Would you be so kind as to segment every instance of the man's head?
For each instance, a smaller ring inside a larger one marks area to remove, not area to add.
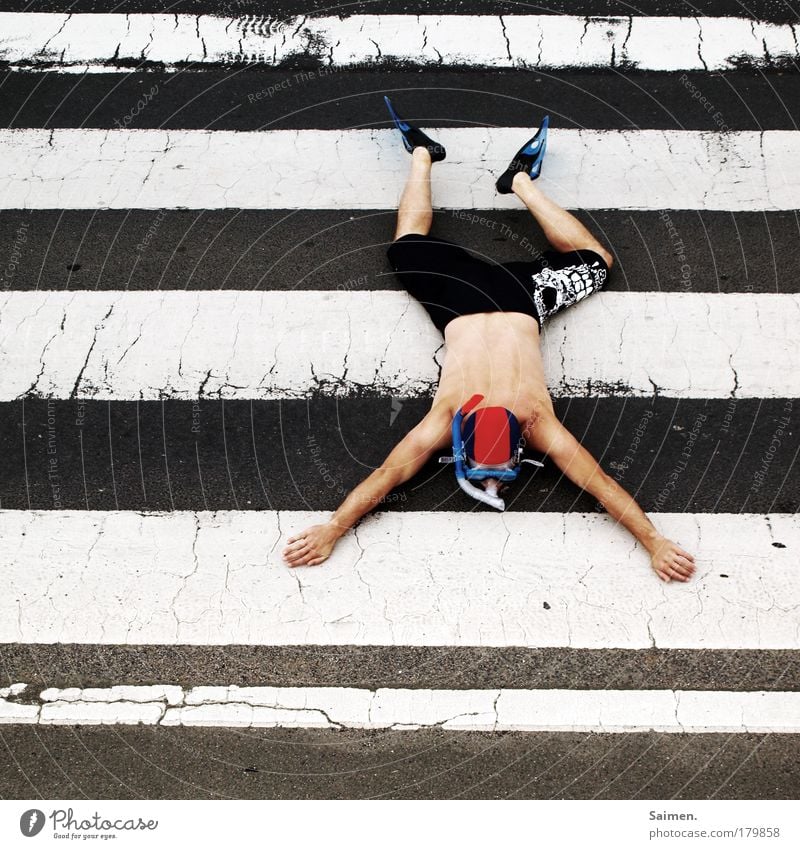
[[[511,411],[502,407],[476,408],[484,399],[483,395],[475,394],[456,411],[452,423],[453,456],[439,461],[454,462],[458,486],[472,498],[500,510],[505,510],[505,503],[499,496],[499,487],[504,483],[516,480],[523,463],[530,463],[541,466],[539,461],[521,458],[524,445],[518,421]],[[478,483],[483,484],[484,488],[479,488]]]
[[[499,487],[502,482],[514,480],[518,476],[521,456],[521,445],[519,424],[511,411],[501,407],[487,407],[480,410],[476,409],[485,396],[475,394],[455,414],[452,427],[453,453],[457,481],[462,490],[472,497],[497,509],[504,510],[506,505],[499,496]]]
[[[482,475],[479,479],[485,490],[496,496],[503,487],[503,481],[509,479],[509,472],[515,469],[519,458],[519,450],[521,434],[517,419],[511,411],[502,407],[487,407],[475,410],[463,421],[462,432],[467,463],[471,470],[479,470],[484,473],[494,471],[501,473],[496,476]]]

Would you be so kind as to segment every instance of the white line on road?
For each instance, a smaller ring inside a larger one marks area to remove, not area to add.
[[[411,63],[419,65],[557,69],[574,67],[629,68],[664,71],[733,69],[744,65],[768,67],[798,59],[798,48],[793,26],[732,17],[592,17],[561,15],[355,15],[343,17],[297,17],[281,20],[259,17],[222,17],[209,15],[0,13],[0,60],[19,66],[81,70],[122,71],[148,61],[168,65],[241,62],[274,65],[301,59],[323,63],[322,71],[287,71],[288,86],[301,84],[338,68],[358,66],[378,67],[386,63]]]
[[[322,567],[289,569],[279,557],[287,537],[330,514],[287,512],[154,513],[67,511],[0,511],[0,560],[4,565],[4,592],[0,598],[0,643],[160,644],[513,646],[595,648],[799,649],[800,574],[796,568],[800,539],[800,515],[656,514],[657,527],[697,556],[697,574],[690,582],[663,584],[652,572],[646,552],[605,514],[395,512],[373,515],[341,539],[332,557]]]
[[[274,292],[208,291],[14,292],[0,297],[0,398],[3,402],[28,394],[57,398],[80,397],[106,400],[195,399],[201,396],[228,399],[305,398],[312,392],[341,398],[368,391],[407,397],[431,395],[438,381],[442,339],[419,303],[405,292],[384,290],[367,292],[321,291]],[[800,324],[800,294],[643,293],[602,292],[557,316],[544,326],[543,355],[551,392],[558,396],[662,396],[688,398],[800,397],[800,348],[794,344]]]
[[[124,725],[274,727],[383,729],[406,730],[434,727],[446,730],[580,732],[615,733],[652,731],[678,733],[791,733],[800,731],[800,692],[768,691],[578,690],[559,689],[543,690],[501,689],[497,690],[367,689],[323,687],[278,688],[274,687],[200,686],[185,690],[176,686],[122,686],[104,689],[46,689],[39,694],[37,702],[4,699],[0,690],[0,724],[83,725]]]
[[[395,209],[410,161],[395,130],[272,130],[264,132],[174,130],[0,129],[0,209],[99,209],[104,208]],[[558,203],[569,208],[764,210],[800,208],[800,131],[726,132],[639,130],[562,130],[553,130],[540,184]],[[430,130],[448,149],[447,159],[434,168],[434,204],[441,208],[464,209],[520,208],[518,198],[495,193],[494,181],[533,128],[447,128]]]

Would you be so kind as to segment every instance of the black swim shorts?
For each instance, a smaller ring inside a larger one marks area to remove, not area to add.
[[[584,250],[561,253],[547,249],[534,260],[499,264],[488,262],[473,256],[456,244],[427,235],[408,234],[393,242],[387,250],[389,261],[400,282],[426,309],[435,325],[442,333],[450,321],[459,316],[484,312],[519,312],[534,317],[541,327],[543,321],[603,287],[609,269],[602,257],[593,251]]]

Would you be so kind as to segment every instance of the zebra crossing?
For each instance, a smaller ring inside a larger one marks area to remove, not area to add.
[[[325,293],[226,292],[174,293],[113,293],[31,292],[7,298],[0,330],[5,338],[0,352],[11,368],[0,382],[0,398],[10,401],[33,392],[60,399],[78,396],[118,401],[149,400],[167,396],[187,400],[207,394],[226,399],[295,399],[315,393],[344,397],[360,390],[404,397],[432,396],[438,379],[441,336],[424,321],[424,309],[407,294],[392,292]],[[596,311],[552,320],[543,354],[556,395],[651,395],[655,389],[668,398],[754,397],[773,398],[800,392],[800,350],[784,346],[800,316],[800,296],[787,294],[598,293]],[[693,359],[686,353],[697,338],[705,339],[703,360]],[[365,328],[358,325],[358,315],[376,315]],[[325,312],[315,311],[321,300]]]
[[[280,65],[300,58],[339,67],[412,61],[416,64],[538,68],[629,67],[663,71],[698,69],[714,72],[738,64],[791,68],[799,54],[794,26],[732,17],[717,18],[637,16],[593,18],[584,16],[520,14],[472,16],[356,14],[312,17],[305,15],[284,19],[176,14],[68,14],[44,13],[0,14],[0,25],[6,34],[4,58],[13,67],[55,68],[81,72],[103,71],[110,63],[121,69],[151,62],[165,65],[252,62]],[[479,41],[471,35],[480,31]]]
[[[3,605],[3,642],[55,642],[99,644],[246,644],[511,646],[643,649],[654,645],[666,648],[789,649],[795,643],[797,623],[785,613],[800,603],[800,584],[792,570],[800,526],[795,516],[739,514],[658,514],[666,530],[705,552],[708,573],[701,584],[670,593],[653,583],[639,552],[604,515],[515,512],[501,517],[499,528],[489,516],[440,511],[394,512],[359,528],[347,538],[330,569],[289,571],[270,568],[286,534],[314,521],[314,513],[250,511],[142,514],[125,511],[13,511],[5,521],[18,559],[8,576],[14,593]],[[742,528],[739,558],[747,564],[747,575],[723,577],[730,539]],[[107,583],[107,563],[115,562],[115,583]],[[89,598],[97,609],[95,617],[84,616]],[[531,538],[537,541],[536,556],[529,555]],[[253,592],[260,601],[256,608],[248,603]]]
[[[231,207],[239,208],[324,209],[332,207],[394,209],[408,164],[397,156],[395,131],[271,131],[263,134],[224,131],[143,131],[54,129],[50,131],[11,130],[0,134],[0,149],[8,162],[3,207],[50,208],[55,201],[62,208],[166,208],[211,209]],[[753,210],[756,196],[763,211],[792,209],[800,186],[793,164],[800,153],[800,146],[793,131],[736,132],[725,134],[691,131],[653,131],[644,129],[594,132],[583,130],[553,131],[553,141],[563,152],[564,159],[551,168],[541,182],[559,204],[588,209],[603,208],[613,193],[621,209],[698,209]],[[491,173],[504,167],[503,153],[526,131],[525,127],[495,129],[453,128],[440,131],[441,143],[459,152],[441,163],[438,198],[447,209],[490,209],[517,206],[513,198],[495,193]],[[374,186],[365,198],[364,185]],[[325,180],[317,178],[324,166]]]
[[[398,0],[353,5],[339,16],[286,1],[267,18],[257,4],[179,3],[166,15],[149,3],[43,2],[30,9],[11,0],[0,5],[0,263],[0,556],[4,575],[0,606],[0,733],[14,764],[0,780],[3,797],[74,796],[527,796],[567,798],[786,798],[800,785],[798,506],[798,236],[797,23],[785,7],[763,0],[733,10],[716,1],[624,4],[603,0],[526,11],[515,3],[433,3],[420,15]],[[608,289],[547,324],[542,351],[558,415],[663,529],[698,556],[694,581],[664,586],[652,576],[645,553],[588,498],[546,467],[517,487],[505,515],[482,513],[460,499],[445,468],[430,466],[346,536],[323,568],[288,570],[279,557],[286,537],[330,511],[421,417],[436,386],[444,347],[418,304],[399,288],[382,259],[408,159],[381,110],[384,90],[441,138],[449,153],[435,175],[436,231],[501,262],[541,243],[527,213],[493,191],[493,176],[544,111],[555,126],[541,186],[602,236],[618,258]]]

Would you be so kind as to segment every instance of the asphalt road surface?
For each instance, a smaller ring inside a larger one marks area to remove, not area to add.
[[[5,748],[0,798],[334,798],[793,799],[800,791],[800,521],[798,337],[800,322],[797,18],[787,3],[659,0],[552,2],[543,7],[479,0],[438,0],[424,8],[397,0],[350,4],[339,16],[320,4],[235,2],[179,0],[166,15],[151,1],[4,2],[0,6],[0,737]],[[546,246],[528,213],[490,190],[498,168],[548,113],[552,129],[541,184],[599,234],[618,260],[604,291],[545,328],[544,351],[558,416],[666,532],[697,553],[698,571],[692,583],[660,585],[640,547],[550,464],[523,474],[501,516],[461,496],[448,466],[431,462],[376,509],[320,569],[288,571],[279,555],[289,533],[325,517],[425,414],[444,354],[442,340],[385,261],[407,156],[384,111],[387,92],[405,116],[446,140],[449,155],[434,186],[435,233],[501,263]]]

